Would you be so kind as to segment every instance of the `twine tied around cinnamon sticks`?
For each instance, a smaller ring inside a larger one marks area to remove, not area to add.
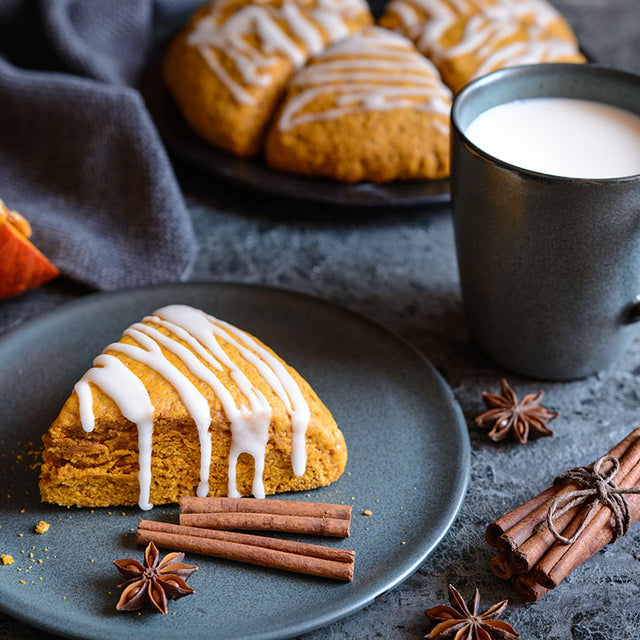
[[[511,580],[516,591],[527,600],[534,601],[555,587],[574,570],[606,545],[616,539],[640,518],[640,428],[637,428],[603,456],[587,467],[578,467],[562,474],[553,485],[488,525],[485,534],[487,542],[499,551],[490,561],[490,568],[497,577]],[[569,542],[560,539],[554,534],[553,529]],[[550,518],[554,527],[547,526]]]
[[[615,542],[619,538],[628,532],[631,522],[629,506],[623,494],[640,494],[640,487],[619,487],[612,482],[620,470],[620,460],[610,455],[605,455],[594,462],[592,466],[575,467],[564,472],[555,478],[554,484],[572,483],[585,488],[568,492],[555,498],[549,506],[546,518],[546,524],[553,535],[560,543],[568,545],[573,544],[584,531],[591,517],[601,504],[611,509],[614,523],[614,531],[611,542]],[[569,538],[562,535],[555,526],[555,522],[568,511],[581,504],[591,504],[578,530]],[[611,467],[607,473],[601,472],[605,462],[611,462]]]

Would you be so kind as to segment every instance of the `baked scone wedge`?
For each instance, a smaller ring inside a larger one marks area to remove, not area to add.
[[[267,125],[294,71],[304,65],[311,55],[318,53],[329,43],[372,23],[373,19],[365,0],[217,0],[202,7],[170,45],[165,61],[164,74],[166,84],[191,128],[206,141],[241,157],[254,156],[261,151]]]
[[[342,474],[348,457],[344,438],[328,409],[302,377],[255,337],[198,309],[183,305],[171,305],[160,309],[124,331],[121,340],[106,347],[82,377],[43,439],[44,447],[40,484],[41,500],[61,505],[93,506],[136,505],[145,510],[156,504],[177,502],[182,495],[239,496],[252,494],[257,497],[276,492],[306,490],[329,484]]]
[[[270,128],[265,148],[267,162],[272,168],[310,175],[327,176],[346,182],[369,181],[379,183],[395,180],[444,178],[449,174],[449,117],[452,92],[442,83],[435,67],[417,51],[410,41],[395,32],[377,27],[368,27],[362,31],[336,43],[314,58],[294,76],[286,96]]]
[[[455,3],[451,0],[391,0],[379,23],[411,38],[421,52],[435,63],[444,81],[455,93],[472,80],[502,68],[526,64],[549,62],[568,62],[579,63],[585,61],[571,27],[560,13],[545,0],[464,0]]]

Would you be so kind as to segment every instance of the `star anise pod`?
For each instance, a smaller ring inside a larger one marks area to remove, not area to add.
[[[174,552],[167,554],[161,561],[159,552],[154,543],[150,542],[144,553],[144,565],[133,559],[114,560],[114,564],[127,580],[117,586],[124,589],[116,606],[117,611],[133,611],[141,609],[147,601],[161,614],[168,614],[168,600],[175,600],[194,593],[193,589],[186,584],[186,580],[197,570],[196,566],[189,565],[182,563],[184,553]]]
[[[479,426],[485,428],[491,428],[488,437],[495,442],[503,440],[511,433],[519,443],[525,443],[529,439],[553,435],[554,431],[547,427],[547,423],[557,417],[558,413],[547,409],[540,405],[544,392],[540,391],[536,394],[526,395],[521,402],[503,377],[501,381],[501,395],[497,395],[486,392],[482,392],[483,401],[488,410],[477,417],[474,422]]]
[[[460,593],[453,585],[449,585],[449,598],[452,606],[441,605],[425,611],[425,615],[440,622],[424,637],[433,640],[443,640],[448,637],[454,640],[518,640],[521,636],[507,623],[497,619],[505,609],[508,601],[504,600],[491,606],[482,613],[478,613],[480,598],[478,587],[476,588],[473,599],[467,604]]]

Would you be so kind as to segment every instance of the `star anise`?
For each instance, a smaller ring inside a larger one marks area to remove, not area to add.
[[[488,410],[477,417],[474,422],[479,426],[485,428],[491,428],[488,437],[495,442],[503,440],[511,433],[519,443],[525,443],[529,439],[553,435],[554,431],[547,427],[547,423],[557,417],[558,413],[547,409],[540,405],[544,392],[540,391],[536,394],[526,395],[519,403],[518,398],[503,377],[501,381],[501,389],[502,395],[497,395],[486,392],[482,393],[484,403]]]
[[[504,600],[491,606],[482,613],[478,613],[480,598],[478,587],[476,588],[473,599],[467,604],[460,593],[453,585],[449,585],[449,598],[452,606],[441,605],[425,611],[426,615],[435,620],[441,621],[424,637],[433,640],[443,640],[448,637],[454,640],[518,640],[521,636],[507,623],[497,619],[505,609],[508,601]]]
[[[168,600],[175,600],[194,593],[193,589],[186,584],[186,580],[197,570],[196,566],[189,565],[182,563],[184,553],[174,552],[167,554],[164,559],[160,560],[160,555],[154,543],[150,542],[144,553],[144,565],[133,559],[114,560],[114,564],[127,580],[118,586],[124,589],[116,606],[117,611],[133,611],[141,609],[147,601],[160,613],[167,614],[168,610],[167,606]]]

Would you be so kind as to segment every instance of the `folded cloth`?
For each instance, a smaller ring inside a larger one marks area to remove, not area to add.
[[[65,275],[99,289],[110,289],[187,278],[198,249],[189,215],[165,150],[136,87],[152,44],[158,15],[186,9],[180,0],[39,0],[0,0],[0,196],[9,207],[22,213],[33,226],[33,241]]]

